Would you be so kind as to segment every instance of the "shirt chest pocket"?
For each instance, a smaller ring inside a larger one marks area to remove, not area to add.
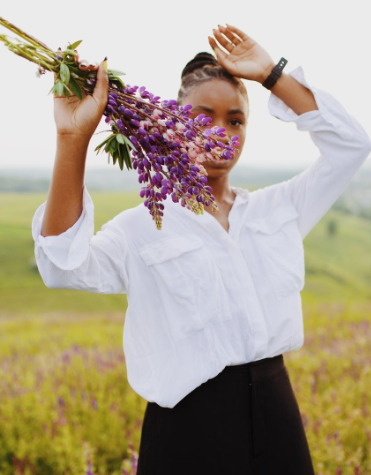
[[[304,286],[305,276],[304,249],[300,231],[297,224],[298,211],[293,207],[289,206],[276,207],[273,212],[261,218],[244,223],[251,230],[251,235],[263,266],[269,282],[278,300],[283,300],[291,294],[302,290]]]
[[[181,340],[200,330],[204,329],[206,325],[228,320],[232,318],[227,295],[220,272],[211,252],[199,237],[189,234],[162,239],[139,249],[140,255],[154,277],[157,283],[165,315],[174,340]],[[154,309],[155,312],[163,309]]]

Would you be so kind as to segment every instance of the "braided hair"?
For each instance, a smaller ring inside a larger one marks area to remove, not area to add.
[[[216,58],[211,54],[207,52],[200,52],[191,60],[185,66],[181,74],[181,85],[178,94],[178,103],[181,103],[182,101],[194,87],[202,83],[215,79],[225,80],[236,86],[240,92],[246,99],[248,102],[248,94],[245,86],[241,79],[232,75],[224,68],[220,66]]]

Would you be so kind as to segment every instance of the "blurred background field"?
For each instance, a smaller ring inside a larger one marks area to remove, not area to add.
[[[0,195],[0,474],[76,475],[85,473],[87,452],[91,454],[93,473],[97,475],[118,475],[122,473],[122,460],[128,457],[129,441],[138,451],[141,426],[146,401],[134,392],[127,383],[124,357],[122,349],[122,335],[127,301],[124,295],[100,295],[74,291],[47,289],[42,281],[35,265],[30,225],[35,210],[47,197],[42,187],[38,193],[14,192],[14,187]],[[316,470],[316,475],[371,475],[371,222],[368,203],[358,201],[359,192],[355,182],[304,240],[306,263],[306,284],[302,294],[306,342],[301,350],[284,354],[301,410]],[[120,211],[140,203],[138,190],[107,192],[93,185],[89,189],[95,204],[95,218],[96,230]],[[274,183],[285,178],[276,176]],[[247,188],[258,187],[258,181]]]

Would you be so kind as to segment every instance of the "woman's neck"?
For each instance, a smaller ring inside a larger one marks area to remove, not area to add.
[[[212,193],[217,203],[221,204],[224,202],[234,201],[235,196],[231,188],[229,180],[229,174],[218,177],[207,177],[208,179],[207,185],[209,185],[212,189]]]

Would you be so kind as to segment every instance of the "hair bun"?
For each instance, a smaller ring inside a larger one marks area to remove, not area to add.
[[[186,75],[191,73],[195,70],[200,68],[207,64],[213,65],[214,66],[218,66],[219,64],[216,58],[211,54],[207,52],[200,52],[191,60],[187,63],[183,70],[181,74],[181,78],[182,78]]]

